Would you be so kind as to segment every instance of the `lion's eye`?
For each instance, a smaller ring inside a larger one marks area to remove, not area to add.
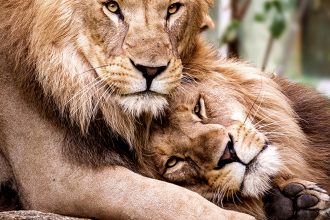
[[[168,15],[170,15],[174,14],[179,10],[182,5],[181,3],[173,3],[175,4],[171,4],[168,8]]]
[[[110,1],[106,6],[109,11],[113,13],[118,13],[120,12],[120,8],[117,2],[113,1]]]
[[[206,109],[204,98],[200,97],[194,108],[193,113],[201,119],[203,119],[207,118]]]
[[[173,167],[178,163],[179,159],[176,157],[173,157],[169,158],[169,159],[166,163],[166,168],[170,168]]]
[[[200,115],[200,111],[201,107],[200,106],[200,102],[199,102],[195,105],[194,109],[194,113],[198,116]]]

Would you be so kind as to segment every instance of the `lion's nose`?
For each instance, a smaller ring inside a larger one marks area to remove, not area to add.
[[[135,67],[137,69],[140,71],[146,80],[147,86],[147,90],[149,90],[151,86],[152,82],[154,79],[155,78],[163,72],[164,72],[167,67],[167,66],[152,67],[136,64],[133,61],[132,63]]]
[[[220,169],[224,167],[227,164],[234,162],[238,162],[242,163],[242,162],[238,157],[235,150],[234,145],[234,141],[232,135],[229,134],[229,141],[228,141],[224,151],[218,162],[216,167],[214,168],[216,169]]]

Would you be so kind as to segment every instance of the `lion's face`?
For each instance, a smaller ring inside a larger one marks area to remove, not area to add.
[[[38,72],[37,78],[46,92],[54,96],[62,110],[68,110],[73,118],[77,118],[80,123],[90,120],[98,109],[105,111],[112,111],[110,106],[118,105],[126,112],[137,117],[143,113],[151,113],[157,115],[168,104],[164,96],[168,94],[179,85],[182,75],[182,62],[193,47],[211,1],[207,0],[179,0],[123,1],[89,0],[71,1],[61,0],[51,1],[36,0],[34,6],[36,10],[33,24],[30,50]]]
[[[151,138],[151,159],[155,170],[166,180],[194,190],[209,199],[220,204],[223,198],[230,198],[239,193],[244,197],[260,197],[270,186],[270,179],[280,170],[281,162],[276,146],[269,142],[266,136],[255,128],[253,124],[247,117],[249,110],[243,106],[240,100],[244,95],[238,92],[234,85],[224,83],[220,86],[216,86],[212,83],[195,87],[187,86],[182,89],[183,92],[178,95],[170,102],[171,108],[169,114],[169,118],[160,125],[155,125]]]

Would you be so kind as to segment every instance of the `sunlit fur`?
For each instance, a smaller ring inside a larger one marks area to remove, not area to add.
[[[307,98],[298,92],[306,93],[306,89],[280,79],[273,80],[248,64],[219,58],[208,49],[208,54],[204,54],[205,47],[192,63],[190,71],[194,73],[194,79],[195,85],[190,84],[181,86],[169,101],[170,105],[167,117],[154,124],[150,147],[146,158],[151,161],[149,165],[155,173],[156,177],[194,190],[217,204],[233,209],[249,213],[260,219],[265,219],[261,198],[269,188],[281,181],[295,177],[319,183],[329,190],[329,167],[330,149],[329,130],[325,126],[329,119],[329,110],[324,105],[314,112],[326,116],[321,116],[322,120],[314,122],[319,117],[310,115],[313,107],[301,107],[299,97],[305,97],[305,105],[313,106],[313,100]],[[228,164],[220,170],[214,170],[219,159],[223,153],[225,145],[222,140],[228,139],[228,133],[232,133],[234,140],[243,136],[247,140],[248,148],[244,147],[244,143],[238,142],[235,148],[240,159],[247,162],[254,158],[247,171],[245,166],[236,162]],[[201,95],[204,99],[208,114],[208,119],[199,119],[194,113],[194,108]],[[180,158],[176,166],[166,169],[166,161],[173,156]],[[307,123],[318,124],[317,130],[310,135]],[[239,135],[232,131],[232,125],[238,124],[243,128]],[[260,141],[264,144],[268,142],[268,148],[261,152]],[[259,139],[251,138],[259,135]]]
[[[185,1],[184,7],[169,19],[168,23],[164,21],[170,1],[155,0],[151,1],[121,1],[119,4],[125,20],[121,21],[117,15],[109,12],[104,5],[106,1],[88,0],[75,0],[71,1],[61,0],[48,1],[40,0],[32,0],[26,1],[11,0],[1,1],[0,12],[0,29],[1,49],[16,68],[16,76],[23,85],[35,80],[42,86],[42,92],[54,102],[62,115],[68,115],[72,122],[78,124],[83,132],[87,131],[90,122],[100,110],[107,116],[112,111],[114,115],[104,118],[112,128],[129,141],[133,137],[134,129],[132,122],[136,116],[146,113],[156,116],[161,113],[167,103],[164,97],[179,85],[182,74],[182,61],[189,59],[196,44],[196,39],[212,1],[200,0]],[[141,73],[132,64],[130,60],[137,64],[148,66],[168,66],[162,74],[155,78],[150,88],[151,94],[139,94],[146,89],[146,82]]]
[[[166,96],[180,85],[183,67],[187,64],[199,44],[199,33],[213,0],[184,0],[181,9],[174,15],[167,18],[167,8],[173,1],[156,0],[146,1],[118,1],[125,20],[107,10],[105,5],[107,1],[101,0],[28,0],[24,1],[12,0],[0,0],[0,65],[0,81],[6,86],[0,86],[0,102],[5,104],[0,105],[0,152],[9,168],[0,167],[0,182],[10,179],[24,184],[30,180],[12,173],[26,173],[25,170],[12,170],[21,160],[15,160],[18,143],[8,144],[9,135],[5,133],[16,119],[28,127],[29,116],[22,118],[17,114],[28,105],[34,115],[39,116],[44,124],[59,131],[62,135],[59,139],[69,144],[53,145],[47,148],[62,153],[59,157],[49,156],[57,165],[58,171],[66,165],[77,164],[81,167],[97,167],[116,165],[137,169],[135,161],[127,159],[140,154],[139,143],[147,136],[150,119],[162,113],[167,104]],[[35,170],[33,161],[46,170],[49,162],[39,159],[39,152],[48,152],[43,144],[35,144],[43,150],[37,150],[28,144],[31,140],[23,140],[27,147],[19,148],[24,151],[22,160],[28,158],[31,163],[23,164],[26,168]],[[167,66],[165,70],[153,80],[148,93],[142,93],[146,87],[146,82],[141,73],[134,67],[133,63],[150,67]],[[40,124],[37,129],[31,126],[24,130],[30,138],[42,142],[40,130],[45,134],[51,131]],[[49,190],[41,192],[37,189],[25,193],[48,197]],[[43,202],[21,198],[25,201],[24,207]],[[51,188],[51,184],[44,179],[41,185]],[[16,107],[7,111],[8,103],[15,103]],[[46,142],[55,139],[52,135],[48,135]],[[125,151],[127,142],[130,147],[129,151]],[[64,181],[58,185],[68,183]],[[18,192],[22,188],[17,186]]]

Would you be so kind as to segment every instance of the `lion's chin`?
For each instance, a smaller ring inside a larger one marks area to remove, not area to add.
[[[243,183],[243,187],[242,194],[243,196],[259,198],[261,196],[270,188],[271,184],[271,178],[278,173],[282,164],[280,157],[275,147],[270,146],[262,152],[252,164],[250,164],[245,173]]]
[[[142,94],[138,94],[116,97],[116,100],[125,112],[130,114],[135,117],[138,117],[145,113],[150,114],[155,117],[156,117],[164,113],[165,108],[169,105],[165,97],[163,96],[152,93],[140,93]]]

